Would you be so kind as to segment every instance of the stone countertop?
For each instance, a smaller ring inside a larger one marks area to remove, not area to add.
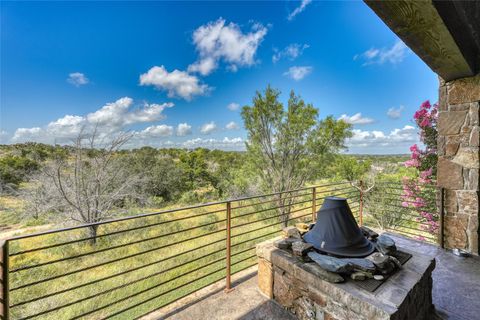
[[[408,296],[416,285],[418,283],[426,277],[430,278],[432,272],[435,267],[435,260],[434,255],[424,254],[413,249],[404,247],[401,243],[397,243],[399,250],[412,254],[412,258],[404,264],[402,269],[398,271],[394,274],[373,293],[369,292],[358,287],[351,281],[347,281],[343,283],[333,283],[325,281],[315,275],[315,268],[321,268],[314,263],[304,263],[287,251],[276,248],[273,244],[276,238],[257,245],[257,256],[264,259],[312,287],[319,290],[341,304],[347,305],[356,313],[360,313],[365,314],[367,319],[377,319],[388,318],[397,313],[400,306],[405,303],[408,303]]]

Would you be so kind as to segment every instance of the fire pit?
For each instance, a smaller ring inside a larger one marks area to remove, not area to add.
[[[358,226],[353,216],[345,198],[333,197],[327,197],[317,215],[317,222],[311,231],[305,234],[304,239],[307,243],[311,243],[317,249],[323,252],[337,256],[346,257],[364,257],[370,254],[374,251],[374,247],[370,241],[366,238]]]
[[[387,236],[377,234],[369,229],[362,229],[358,227],[345,199],[332,197],[326,199],[317,216],[317,223],[313,226],[301,225],[284,229],[285,238],[268,241],[257,246],[259,287],[262,292],[295,314],[300,319],[336,319],[340,320],[347,319],[428,319],[433,307],[431,294],[432,284],[431,273],[435,266],[435,260],[431,257],[414,252],[402,247],[396,248],[394,241]]]

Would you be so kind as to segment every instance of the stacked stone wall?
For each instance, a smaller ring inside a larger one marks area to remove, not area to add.
[[[438,139],[438,151],[439,155],[437,180],[439,186],[445,188],[445,217],[444,221],[445,243],[446,248],[462,248],[478,255],[479,249],[479,153],[480,79],[480,74],[474,77],[459,79],[447,83],[440,79],[439,96]]]

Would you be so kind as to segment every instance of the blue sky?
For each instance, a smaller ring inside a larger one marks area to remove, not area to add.
[[[249,104],[256,90],[263,90],[268,84],[283,91],[282,99],[286,100],[291,89],[320,110],[320,117],[331,115],[353,123],[355,136],[348,143],[350,153],[406,153],[410,145],[418,140],[411,117],[422,101],[429,99],[436,103],[438,82],[436,75],[390,31],[378,17],[362,2],[311,2],[305,0],[270,2],[86,2],[82,3],[62,2],[1,2],[1,55],[0,138],[3,143],[30,141],[66,143],[82,128],[98,124],[102,134],[109,136],[121,131],[131,131],[135,134],[130,146],[191,147],[201,146],[231,150],[242,149],[246,138],[238,106]]]

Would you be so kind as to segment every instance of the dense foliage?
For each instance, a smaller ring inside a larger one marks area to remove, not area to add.
[[[264,191],[246,152],[241,152],[201,149],[190,150],[180,149],[158,149],[150,147],[144,147],[136,149],[118,151],[115,157],[132,176],[143,175],[142,182],[138,187],[137,193],[143,194],[142,199],[131,199],[117,203],[116,214],[143,212],[147,208],[161,209],[172,206],[179,206],[259,194]],[[11,211],[6,210],[16,217],[15,221],[21,220],[29,224],[55,223],[62,220],[63,215],[51,214],[53,208],[40,200],[51,193],[47,190],[38,188],[38,178],[39,170],[59,157],[73,160],[73,148],[69,146],[52,146],[35,144],[35,149],[49,150],[43,158],[33,157],[32,144],[0,146],[1,159],[12,157],[22,157],[35,163],[34,167],[23,171],[21,180],[16,189],[6,192],[14,197],[2,198],[6,201],[18,200]],[[415,177],[415,169],[402,166],[407,156],[401,155],[343,155],[337,154],[324,166],[315,168],[315,173],[312,177],[312,183],[323,181],[357,180],[361,178],[368,181],[373,176],[378,180],[387,180],[398,183],[405,176]],[[13,171],[10,161],[1,161],[6,171]],[[24,148],[30,152],[20,152]],[[29,203],[24,203],[28,197]],[[9,204],[3,207],[10,208]]]
[[[27,157],[23,156],[12,155],[8,155],[0,158],[0,183],[1,187],[0,191],[8,191],[17,188],[21,182],[25,180],[26,176],[31,173],[38,169],[39,163]]]

